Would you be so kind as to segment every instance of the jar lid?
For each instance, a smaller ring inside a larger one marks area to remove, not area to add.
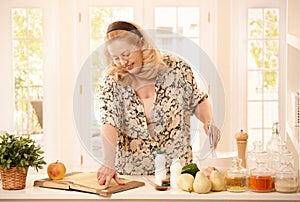
[[[268,176],[272,175],[272,171],[266,166],[266,162],[265,162],[260,159],[258,159],[257,162],[257,167],[251,170],[251,175],[258,176]]]
[[[162,150],[157,150],[156,153],[159,154],[164,154],[164,151]]]
[[[230,177],[245,177],[247,174],[247,169],[242,167],[241,165],[242,161],[240,158],[234,158],[232,161],[232,167],[228,170],[227,171],[226,175]]]

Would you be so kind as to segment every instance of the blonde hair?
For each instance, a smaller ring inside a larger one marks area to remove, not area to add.
[[[112,58],[108,52],[107,48],[113,41],[117,40],[121,40],[125,41],[130,44],[134,44],[141,47],[143,63],[143,67],[141,72],[138,76],[143,79],[152,79],[156,77],[157,73],[166,67],[163,61],[162,62],[162,57],[160,52],[155,46],[148,34],[137,25],[129,23],[133,25],[137,28],[138,35],[136,32],[124,30],[119,29],[111,31],[106,34],[105,41],[105,45],[104,52],[108,66],[108,70],[107,71],[108,75],[112,75],[116,81],[126,85],[130,85],[132,81],[131,75],[128,71],[121,67],[114,64]],[[142,35],[142,38],[139,36]]]

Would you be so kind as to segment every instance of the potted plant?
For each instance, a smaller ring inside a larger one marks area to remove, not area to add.
[[[0,136],[0,171],[2,183],[2,188],[7,190],[11,190],[24,189],[26,185],[26,180],[27,172],[29,167],[33,167],[37,171],[42,168],[46,163],[43,156],[42,157],[43,152],[40,147],[35,145],[35,141],[27,137],[21,136],[6,133]]]

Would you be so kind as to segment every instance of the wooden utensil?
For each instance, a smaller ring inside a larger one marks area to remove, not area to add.
[[[149,179],[150,178],[145,177],[144,178],[146,181],[147,182],[155,188],[156,190],[163,191],[167,190],[169,188],[166,186],[162,186],[158,185]]]
[[[238,149],[238,158],[242,159],[242,164],[241,164],[245,169],[246,167],[246,156],[247,144],[248,134],[242,130],[235,135],[235,136]]]

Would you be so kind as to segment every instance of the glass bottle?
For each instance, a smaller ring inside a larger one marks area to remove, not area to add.
[[[272,132],[272,136],[270,140],[268,141],[267,146],[267,151],[270,157],[269,162],[269,168],[274,172],[279,168],[280,164],[280,152],[282,143],[283,145],[283,140],[281,139],[280,132],[280,127],[278,122],[274,122],[276,123],[273,123]]]
[[[155,180],[156,184],[160,185],[162,184],[162,180],[166,179],[166,167],[165,169],[166,164],[166,160],[164,152],[165,151],[159,150],[157,152],[156,150],[155,163]]]
[[[170,168],[170,178],[171,188],[177,188],[177,180],[179,176],[181,173],[182,167],[180,163],[180,159],[178,158],[172,160],[172,164]]]
[[[243,168],[241,164],[242,162],[243,161],[239,158],[236,158],[232,160],[232,167],[226,172],[225,179],[226,187],[227,191],[236,192],[243,192],[248,190],[247,173],[248,172],[246,168]]]
[[[266,167],[267,163],[264,159],[257,159],[257,167],[253,169],[250,171],[249,184],[249,188],[251,191],[260,192],[270,192],[272,191],[274,186],[274,182],[272,174],[272,172],[267,166]]]

